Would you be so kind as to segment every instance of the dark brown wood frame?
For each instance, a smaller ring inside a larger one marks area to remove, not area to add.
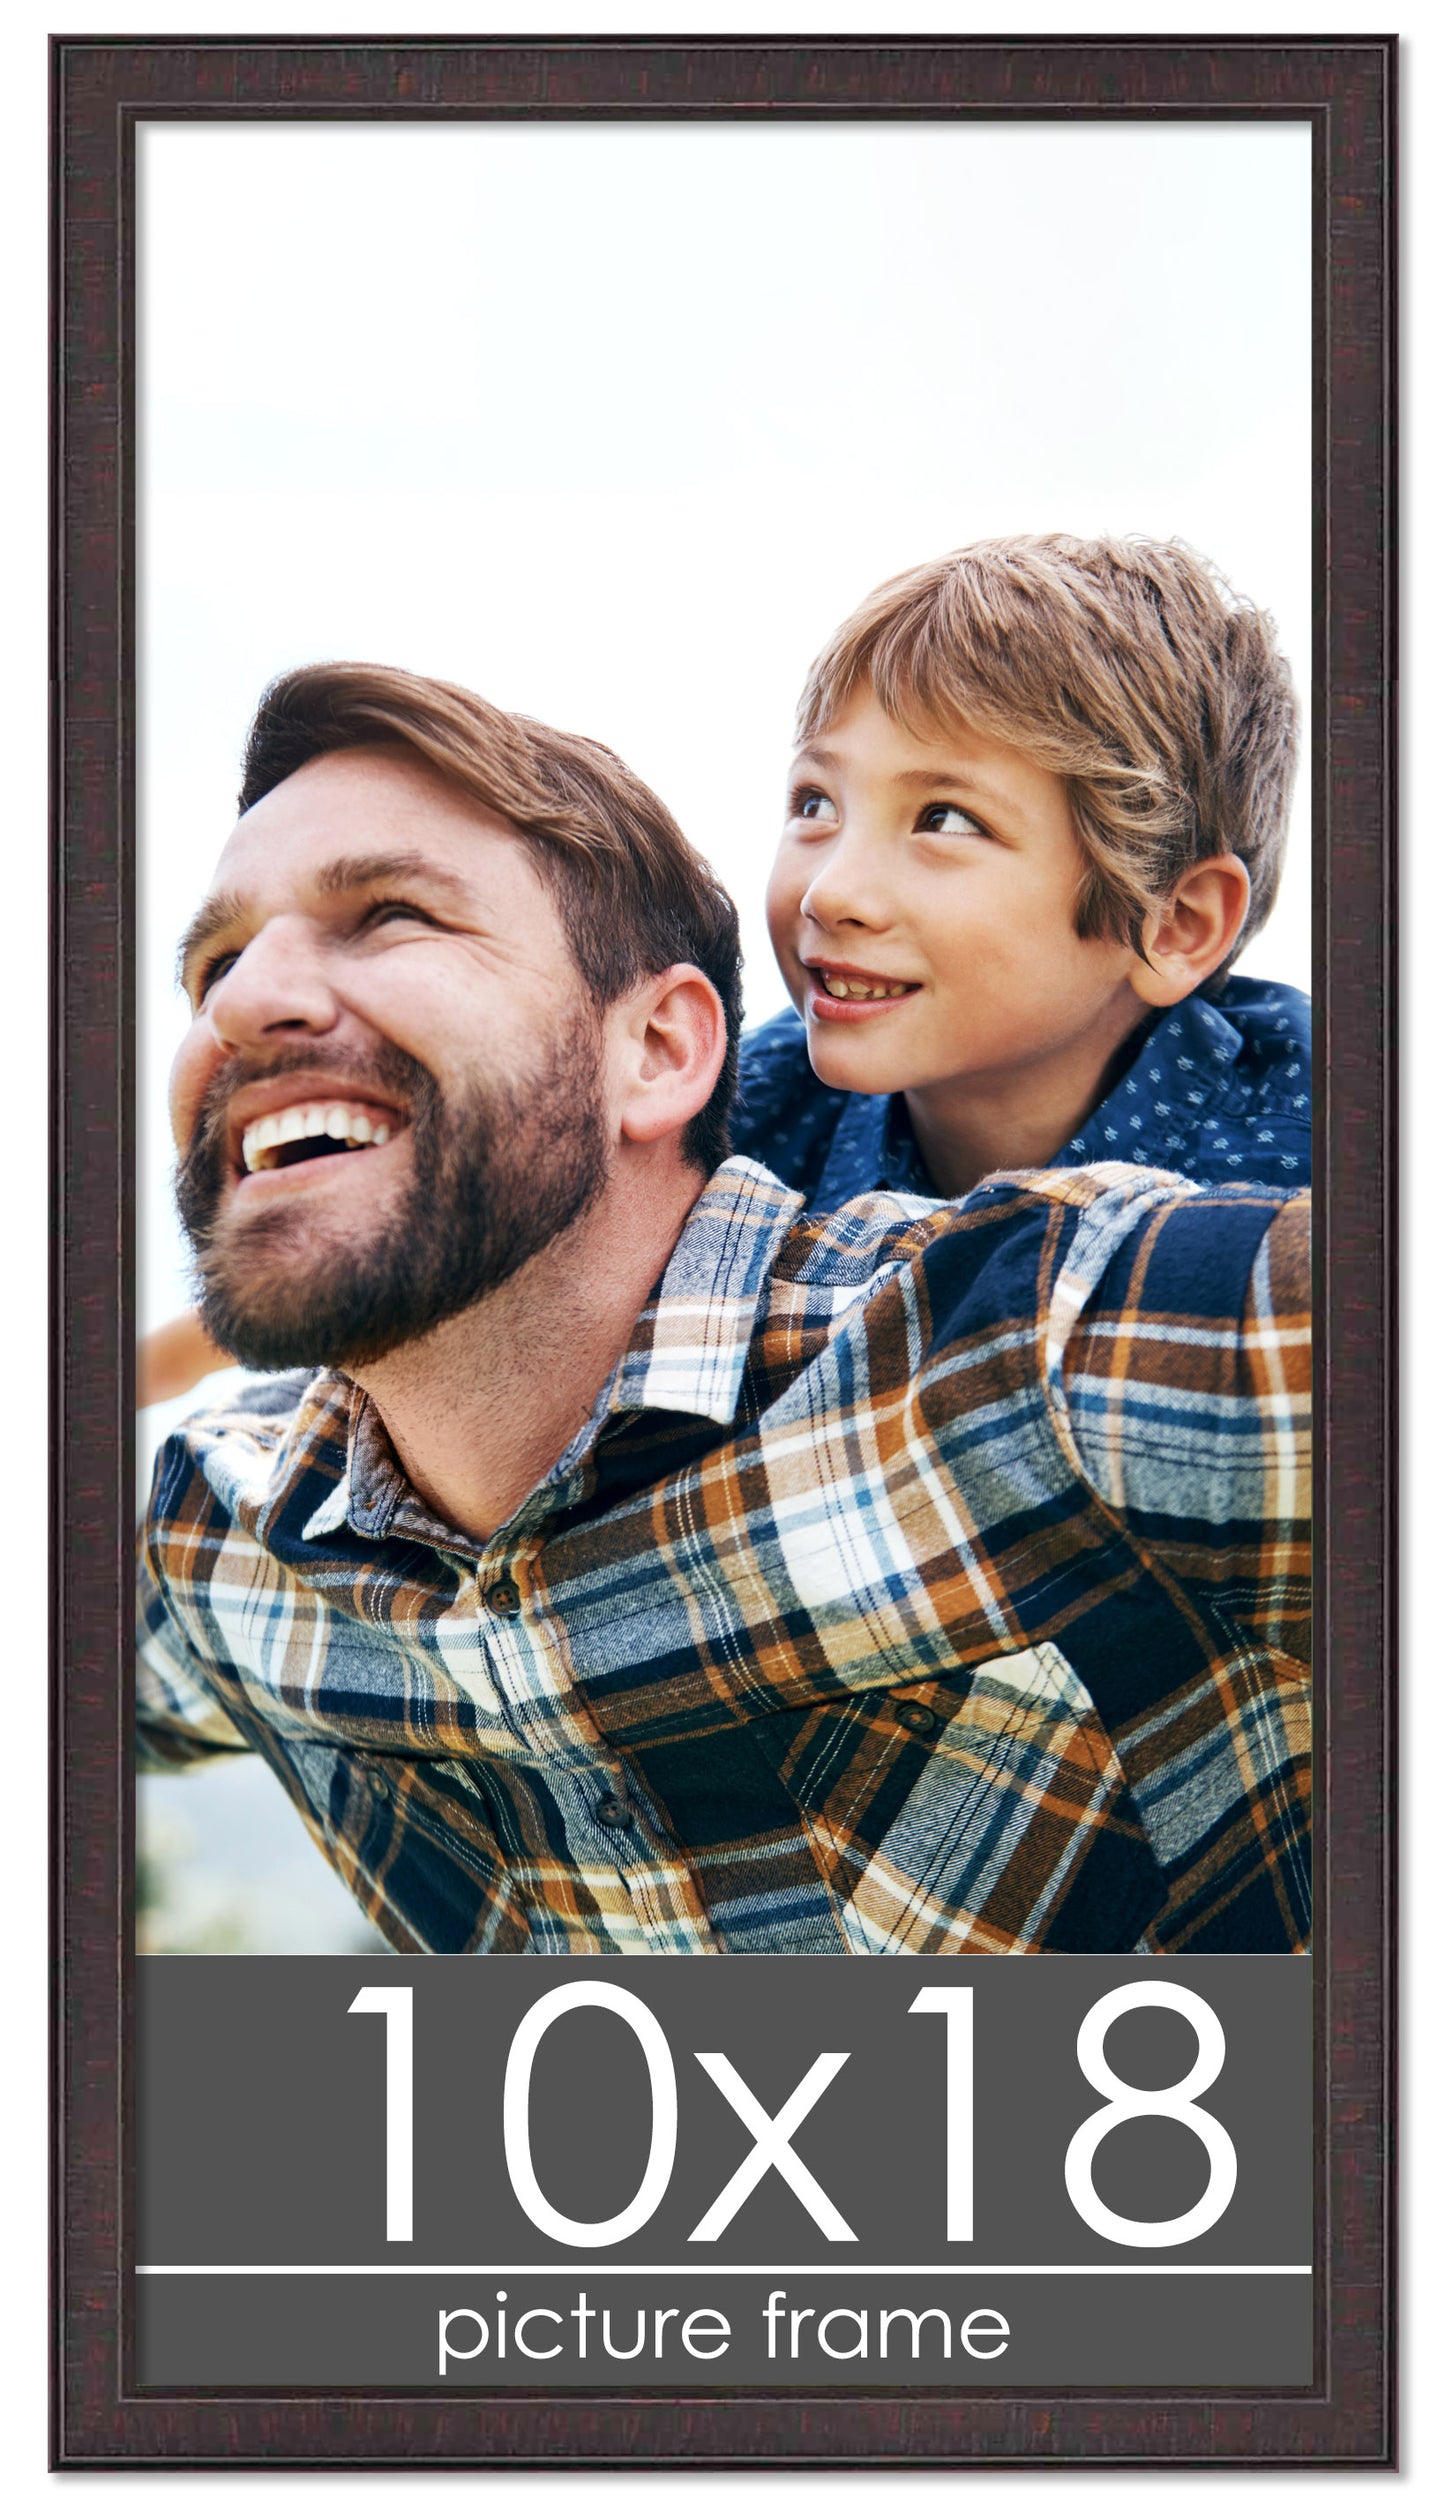
[[[54,39],[54,1455],[57,2466],[1389,2466],[1394,2460],[1395,1583],[1395,39]],[[132,1782],[128,1597],[134,1138],[133,151],[136,122],[148,118],[858,116],[1304,118],[1312,126],[1316,201],[1315,987],[1324,1009],[1316,1116],[1324,1421],[1318,1518],[1322,1811],[1316,2032],[1317,2375],[1310,2390],[144,2395],[134,2383],[129,2293]]]

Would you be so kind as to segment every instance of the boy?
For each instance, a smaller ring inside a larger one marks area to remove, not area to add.
[[[1201,1183],[1310,1180],[1309,1000],[1289,987],[1229,975],[1234,956],[1267,918],[1278,884],[1295,763],[1295,699],[1270,621],[1184,545],[1053,536],[979,543],[885,583],[839,629],[814,665],[801,699],[787,821],[769,889],[770,932],[796,1006],[744,1041],[733,1147],[767,1164],[820,1210],[877,1187],[956,1196],[994,1170],[1123,1160],[1175,1170]]]

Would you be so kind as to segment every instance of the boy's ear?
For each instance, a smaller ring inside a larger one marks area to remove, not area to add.
[[[1145,957],[1134,956],[1129,973],[1131,987],[1152,1008],[1173,1005],[1204,982],[1234,948],[1248,910],[1251,891],[1249,872],[1241,859],[1231,852],[1193,864],[1177,883],[1169,899],[1146,916],[1140,935]]]

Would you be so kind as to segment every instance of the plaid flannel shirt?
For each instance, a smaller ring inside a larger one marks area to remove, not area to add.
[[[471,1952],[1299,1950],[1308,1925],[1308,1203],[1257,1185],[1213,1192],[1123,1166],[996,1178],[958,1204],[876,1195],[815,1218],[770,1173],[736,1158],[714,1175],[587,1426],[511,1519],[483,1544],[434,1519],[402,1476],[370,1399],[339,1373],[275,1377],[190,1420],[161,1450],[142,1546],[138,1688],[142,1764],[183,1764],[243,1745],[263,1754],[364,1910],[397,1948]]]

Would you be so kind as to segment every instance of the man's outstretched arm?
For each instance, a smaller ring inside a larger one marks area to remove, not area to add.
[[[1310,1283],[1308,1202],[1245,1193],[1162,1196],[1103,1269],[1059,1348],[1057,1416],[1084,1475],[1128,1541],[1137,1563],[1122,1574],[1119,1654],[1097,1674],[1115,1748],[1168,1892],[1141,1945],[1173,1951],[1305,1948],[1310,1922]],[[1136,1603],[1143,1587],[1174,1595],[1172,1611],[1146,1619]]]
[[[1238,1193],[1169,1197],[1147,1215],[1111,1258],[1063,1341],[1054,1379],[1063,1391],[1059,1417],[1089,1484],[1162,1567],[1260,1647],[1308,1664],[1310,1641],[1311,1290],[1309,1197]]]
[[[247,1742],[196,1675],[198,1664],[169,1610],[148,1559],[143,1530],[138,1563],[136,1691],[137,1770],[144,1772],[183,1769],[247,1747]]]

